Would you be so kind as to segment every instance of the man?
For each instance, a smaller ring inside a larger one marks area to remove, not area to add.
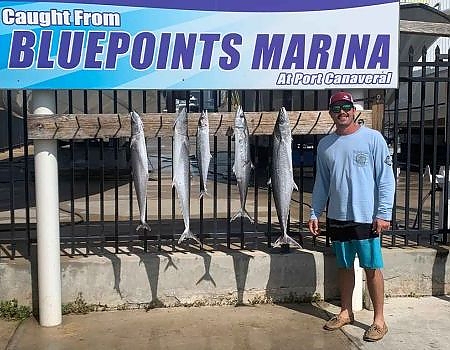
[[[374,308],[373,323],[365,333],[363,339],[367,341],[378,341],[387,333],[388,329],[384,319],[384,281],[382,272],[383,262],[381,249],[380,234],[390,227],[395,188],[395,182],[390,154],[386,142],[380,133],[355,122],[355,108],[351,94],[347,92],[337,92],[330,97],[329,112],[335,124],[336,131],[322,139],[318,144],[316,177],[312,197],[312,206],[310,219],[308,223],[309,231],[314,235],[319,235],[319,224],[318,220],[328,201],[327,217],[329,222],[329,233],[336,256],[341,297],[341,312],[323,325],[325,330],[336,330],[347,324],[353,323],[354,319],[352,308],[352,294],[354,287],[354,256],[358,254],[360,265],[365,270],[369,292]]]

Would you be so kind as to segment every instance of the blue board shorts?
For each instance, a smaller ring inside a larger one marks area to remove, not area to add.
[[[332,241],[332,246],[337,259],[337,264],[339,268],[353,268],[356,254],[358,255],[360,267],[367,269],[380,269],[384,266],[383,262],[380,237],[377,233],[372,230],[372,224],[362,223],[358,223],[351,221],[341,221],[329,219],[327,230]]]

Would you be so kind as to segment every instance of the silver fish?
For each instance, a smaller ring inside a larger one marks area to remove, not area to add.
[[[198,167],[200,174],[200,193],[199,198],[201,198],[206,194],[208,194],[206,186],[209,167],[210,161],[212,157],[210,153],[209,125],[209,123],[207,111],[204,111],[201,115],[198,121],[197,133],[196,146],[196,154]]]
[[[191,238],[200,243],[194,234],[190,230],[190,174],[189,150],[188,123],[186,111],[184,107],[181,112],[179,112],[174,124],[173,149],[173,180],[172,184],[176,189],[184,221],[185,229],[178,241],[180,243],[185,240]]]
[[[245,208],[246,201],[251,170],[253,167],[251,160],[250,154],[249,133],[246,118],[241,106],[239,106],[236,112],[235,117],[234,134],[235,144],[234,153],[235,157],[234,161],[233,170],[235,174],[240,195],[240,201],[241,207],[237,213],[231,218],[231,222],[238,217],[247,217],[253,224],[253,220]]]
[[[150,231],[150,226],[146,223],[145,218],[147,203],[147,193],[148,171],[149,168],[148,163],[147,152],[145,138],[142,120],[137,112],[133,111],[130,113],[131,121],[131,141],[130,145],[131,153],[131,164],[133,181],[137,197],[140,214],[140,224],[137,226],[136,231],[143,229]]]
[[[299,190],[294,181],[293,175],[292,156],[292,150],[291,146],[292,140],[288,114],[283,106],[279,112],[273,133],[272,165],[270,182],[272,186],[275,205],[279,222],[281,229],[281,235],[274,244],[274,246],[279,246],[283,244],[288,244],[294,247],[301,248],[299,244],[287,234],[287,225],[289,216],[292,193],[293,189]]]

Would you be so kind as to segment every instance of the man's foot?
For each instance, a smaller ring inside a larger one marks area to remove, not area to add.
[[[328,321],[327,321],[323,327],[326,331],[327,330],[331,331],[339,329],[345,325],[349,324],[353,324],[354,320],[354,315],[350,315],[349,317],[345,317],[338,315],[336,315]]]
[[[370,342],[375,342],[382,339],[387,332],[388,332],[388,328],[386,324],[384,323],[383,327],[381,327],[376,324],[372,324],[369,328],[365,333],[363,337],[363,340]]]

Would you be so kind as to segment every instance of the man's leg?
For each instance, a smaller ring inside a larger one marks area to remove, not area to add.
[[[367,284],[374,309],[374,324],[383,327],[384,323],[384,279],[381,269],[365,269],[367,280]]]
[[[341,293],[341,310],[339,315],[343,317],[348,317],[353,315],[352,304],[352,297],[355,281],[354,268],[339,268],[338,272],[340,295]]]
[[[335,330],[354,322],[354,318],[352,304],[352,298],[355,281],[354,269],[353,269],[357,248],[353,243],[353,239],[355,235],[355,231],[356,223],[348,221],[340,221],[329,219],[329,231],[332,242],[333,250],[336,256],[336,262],[338,269],[338,281],[341,297],[341,308],[340,313],[332,318],[324,324],[324,329],[329,330]]]
[[[347,324],[354,322],[354,317],[352,307],[352,296],[355,282],[354,271],[353,267],[347,268],[343,268],[339,267],[338,270],[338,281],[341,297],[341,310],[339,314],[335,316],[325,323],[324,329],[331,331],[338,329]]]
[[[353,267],[356,254],[356,249],[351,241],[333,241],[333,248],[336,255],[336,261],[338,269],[338,281],[341,298],[341,309],[339,316],[344,318],[353,317],[352,301],[352,297],[355,281],[354,269]]]

